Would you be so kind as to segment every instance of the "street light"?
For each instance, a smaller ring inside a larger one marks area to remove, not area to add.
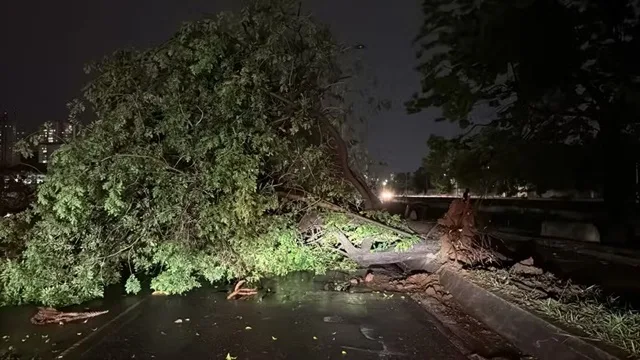
[[[392,199],[395,196],[393,192],[387,190],[383,190],[380,195],[380,199],[384,202],[384,201],[388,201]]]

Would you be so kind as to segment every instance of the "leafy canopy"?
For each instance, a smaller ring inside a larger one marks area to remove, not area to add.
[[[212,281],[242,277],[252,278],[300,270],[323,271],[330,267],[348,266],[338,252],[328,250],[335,245],[325,242],[304,245],[294,226],[299,208],[279,199],[276,192],[293,190],[347,205],[361,199],[336,165],[334,143],[329,141],[327,124],[340,126],[340,97],[333,85],[342,75],[337,61],[340,51],[329,32],[286,1],[257,1],[236,15],[226,13],[216,18],[187,23],[165,44],[143,51],[120,51],[87,69],[95,78],[84,91],[84,102],[75,103],[74,113],[86,107],[95,113],[96,120],[82,131],[76,139],[56,152],[33,209],[5,221],[0,245],[9,242],[20,250],[0,263],[0,300],[5,303],[38,302],[50,305],[76,303],[102,295],[103,287],[120,281],[122,272],[133,274],[126,281],[126,291],[134,293],[140,290],[139,274],[153,274],[151,288],[171,293],[182,293],[201,284],[201,279]]]
[[[423,0],[425,20],[416,42],[420,45],[418,69],[422,75],[421,90],[407,105],[410,112],[418,112],[427,107],[440,107],[444,111],[441,119],[456,122],[466,131],[464,136],[453,140],[451,147],[472,152],[469,156],[459,154],[462,159],[472,158],[477,165],[468,171],[477,173],[490,162],[487,181],[500,176],[510,183],[532,184],[536,187],[564,186],[561,176],[570,176],[575,183],[588,174],[603,173],[603,167],[612,166],[613,161],[630,151],[623,149],[623,144],[635,141],[628,134],[637,132],[637,121],[639,117],[640,73],[636,65],[640,59],[640,13],[637,1],[571,0],[471,1]],[[534,161],[537,173],[549,174],[545,180],[514,165],[530,162],[532,154],[547,149],[557,149],[570,146],[569,152],[582,152],[570,159],[580,170],[571,174],[558,173],[558,164]],[[597,150],[610,161],[582,161]],[[623,177],[618,170],[605,172],[610,178]],[[588,179],[587,183],[598,183],[597,176]],[[500,151],[511,150],[508,156]],[[502,173],[498,169],[512,169]]]

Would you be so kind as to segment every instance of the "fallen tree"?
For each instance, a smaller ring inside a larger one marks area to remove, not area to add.
[[[188,23],[166,43],[144,51],[118,52],[92,67],[94,79],[85,89],[83,101],[73,102],[72,117],[90,107],[96,119],[53,155],[45,182],[37,189],[37,200],[31,209],[2,220],[0,231],[0,303],[9,304],[32,302],[53,306],[76,303],[102,296],[105,286],[123,281],[128,294],[141,291],[141,278],[149,277],[155,294],[180,294],[209,282],[245,280],[250,283],[264,276],[279,276],[295,271],[321,271],[385,264],[399,264],[407,269],[427,269],[447,261],[473,262],[495,260],[491,252],[484,252],[466,214],[462,223],[441,224],[448,238],[419,237],[397,218],[375,210],[379,202],[358,173],[349,167],[347,145],[339,135],[346,108],[343,83],[346,79],[337,62],[342,51],[328,32],[288,1],[257,1],[237,14]],[[239,287],[237,294],[250,294],[252,290]]]
[[[339,251],[362,267],[368,267],[374,265],[398,264],[406,271],[421,271],[433,272],[446,263],[453,263],[472,267],[476,266],[497,265],[505,261],[511,261],[512,252],[503,245],[501,240],[491,237],[489,232],[476,230],[476,212],[469,198],[457,199],[453,200],[448,210],[444,215],[427,234],[419,234],[410,229],[402,230],[405,226],[397,217],[394,226],[386,225],[384,220],[377,220],[350,212],[328,202],[290,194],[281,194],[286,198],[313,204],[315,207],[331,211],[331,216],[343,215],[343,223],[339,226],[330,221],[317,212],[310,212],[300,220],[299,229],[313,241],[321,236],[325,238],[330,235],[334,237],[339,245]],[[365,225],[371,225],[376,237],[366,237],[355,243],[343,230],[345,220],[361,229]],[[378,240],[381,233],[385,231],[395,235],[398,241],[405,239],[404,243],[399,244],[392,249],[386,248],[375,250],[372,245]]]
[[[353,215],[364,210],[376,210],[378,200],[356,171],[349,167],[348,144],[339,136],[348,107],[344,100],[348,75],[337,65],[344,49],[335,43],[330,33],[291,1],[255,1],[240,12],[186,24],[167,42],[143,51],[119,51],[87,69],[95,79],[84,89],[84,99],[72,102],[71,118],[88,109],[96,119],[53,155],[45,182],[38,188],[36,201],[31,209],[2,220],[0,231],[0,303],[9,304],[32,302],[53,306],[75,303],[102,296],[104,286],[126,280],[125,289],[130,293],[141,291],[141,278],[151,276],[151,288],[158,293],[170,294],[183,293],[206,282],[248,280],[295,271],[324,271],[331,268],[348,269],[356,265],[341,246],[340,232],[358,247],[369,242],[371,250],[407,249],[419,239],[409,232],[393,229],[398,220],[375,212]],[[327,224],[322,237],[313,239],[296,227],[312,206],[309,200],[333,204],[338,208],[324,214]],[[280,197],[282,193],[303,195],[303,202]],[[30,142],[25,140],[20,148],[26,151]]]

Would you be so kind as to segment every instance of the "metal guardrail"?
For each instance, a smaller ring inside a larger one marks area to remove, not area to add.
[[[472,199],[480,199],[503,200],[509,200],[532,201],[556,201],[579,202],[603,202],[603,198],[570,198],[566,199],[562,198],[539,198],[517,197],[488,196],[478,197],[473,197],[472,195]],[[432,198],[437,199],[439,198],[444,199],[457,198],[461,198],[461,196],[451,195],[394,195],[392,199],[415,198]]]

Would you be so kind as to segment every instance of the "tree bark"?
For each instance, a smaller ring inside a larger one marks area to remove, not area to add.
[[[336,154],[338,162],[346,179],[353,185],[363,198],[365,206],[365,210],[371,210],[379,208],[380,202],[378,198],[367,185],[359,174],[349,166],[348,149],[344,140],[338,131],[329,121],[326,117],[321,114],[319,116],[319,120],[324,128],[330,135],[334,141],[336,146]]]
[[[410,270],[429,270],[428,264],[437,262],[438,258],[438,254],[441,248],[441,242],[438,240],[425,240],[415,245],[411,248],[405,251],[399,252],[394,250],[390,250],[377,252],[372,252],[368,249],[364,248],[357,248],[343,233],[337,232],[338,238],[347,256],[361,266],[366,267],[374,265],[399,264],[405,264],[405,268],[409,264],[413,264]]]

